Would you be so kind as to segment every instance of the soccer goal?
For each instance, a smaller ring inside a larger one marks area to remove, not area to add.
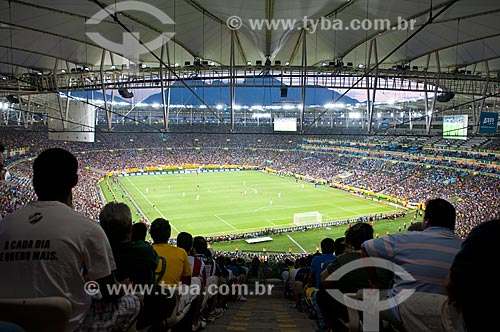
[[[297,226],[301,226],[314,224],[321,223],[322,221],[322,214],[316,211],[315,212],[297,213],[294,214],[294,224]]]

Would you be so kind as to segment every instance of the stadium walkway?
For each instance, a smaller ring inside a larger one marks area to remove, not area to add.
[[[292,302],[284,298],[283,287],[280,283],[272,283],[275,285],[270,296],[248,296],[246,302],[237,302],[229,304],[229,308],[224,315],[213,323],[208,324],[204,330],[208,332],[241,331],[249,331],[247,332],[262,331],[297,332],[314,332],[316,328],[315,322],[307,317],[306,313],[301,313],[296,309],[291,307]]]

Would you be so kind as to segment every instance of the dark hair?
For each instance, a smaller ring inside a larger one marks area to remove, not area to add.
[[[337,256],[343,254],[345,250],[346,245],[345,244],[345,237],[340,237],[336,239],[335,240],[335,255]]]
[[[408,227],[407,231],[422,231],[423,229],[423,223],[419,221],[420,222],[415,222]]]
[[[168,220],[167,220],[163,218],[156,218],[152,223],[151,225],[150,232],[152,238],[155,244],[168,243],[171,233],[171,227]]]
[[[145,241],[147,235],[147,231],[148,229],[147,225],[142,222],[137,222],[132,225],[132,233],[131,240],[134,241],[138,241],[140,240]]]
[[[447,228],[451,230],[455,229],[456,216],[456,212],[455,208],[451,203],[446,200],[440,198],[428,200],[426,203],[424,215],[424,223],[429,222],[424,228],[433,226],[437,226]]]
[[[345,233],[345,244],[352,246],[354,250],[360,250],[363,242],[367,240],[373,239],[373,233],[374,231],[372,226],[368,223],[358,222],[348,228]]]
[[[193,240],[193,247],[196,251],[197,254],[202,254],[206,255],[208,250],[207,251],[208,247],[207,242],[204,237],[200,236],[196,236]]]
[[[127,240],[127,237],[131,231],[132,223],[132,218],[130,208],[125,203],[111,202],[105,205],[102,209],[99,215],[99,221],[109,240],[112,243],[123,242],[121,241]]]
[[[5,151],[5,147],[2,142],[1,144],[0,142],[0,153],[6,152]]]
[[[335,250],[335,242],[332,238],[326,237],[328,238],[324,238],[321,242],[321,248],[322,254],[333,254]]]
[[[68,151],[60,148],[52,148],[43,151],[38,155],[33,164],[33,184],[35,192],[39,199],[49,200],[53,200],[70,194],[72,188],[78,183],[78,162],[75,156]]]
[[[186,232],[180,232],[177,237],[177,247],[184,249],[188,254],[189,254],[193,246],[193,238],[191,234]]]

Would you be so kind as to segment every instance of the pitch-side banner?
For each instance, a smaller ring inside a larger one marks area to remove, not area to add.
[[[484,112],[481,114],[480,121],[480,131],[478,131],[482,134],[488,134],[495,133],[497,132],[498,122],[498,117],[499,117],[498,113],[488,112]]]

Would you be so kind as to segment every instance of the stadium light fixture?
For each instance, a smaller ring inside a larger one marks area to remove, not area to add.
[[[219,104],[216,106],[217,111],[218,110],[222,110],[223,109],[223,105]]]

